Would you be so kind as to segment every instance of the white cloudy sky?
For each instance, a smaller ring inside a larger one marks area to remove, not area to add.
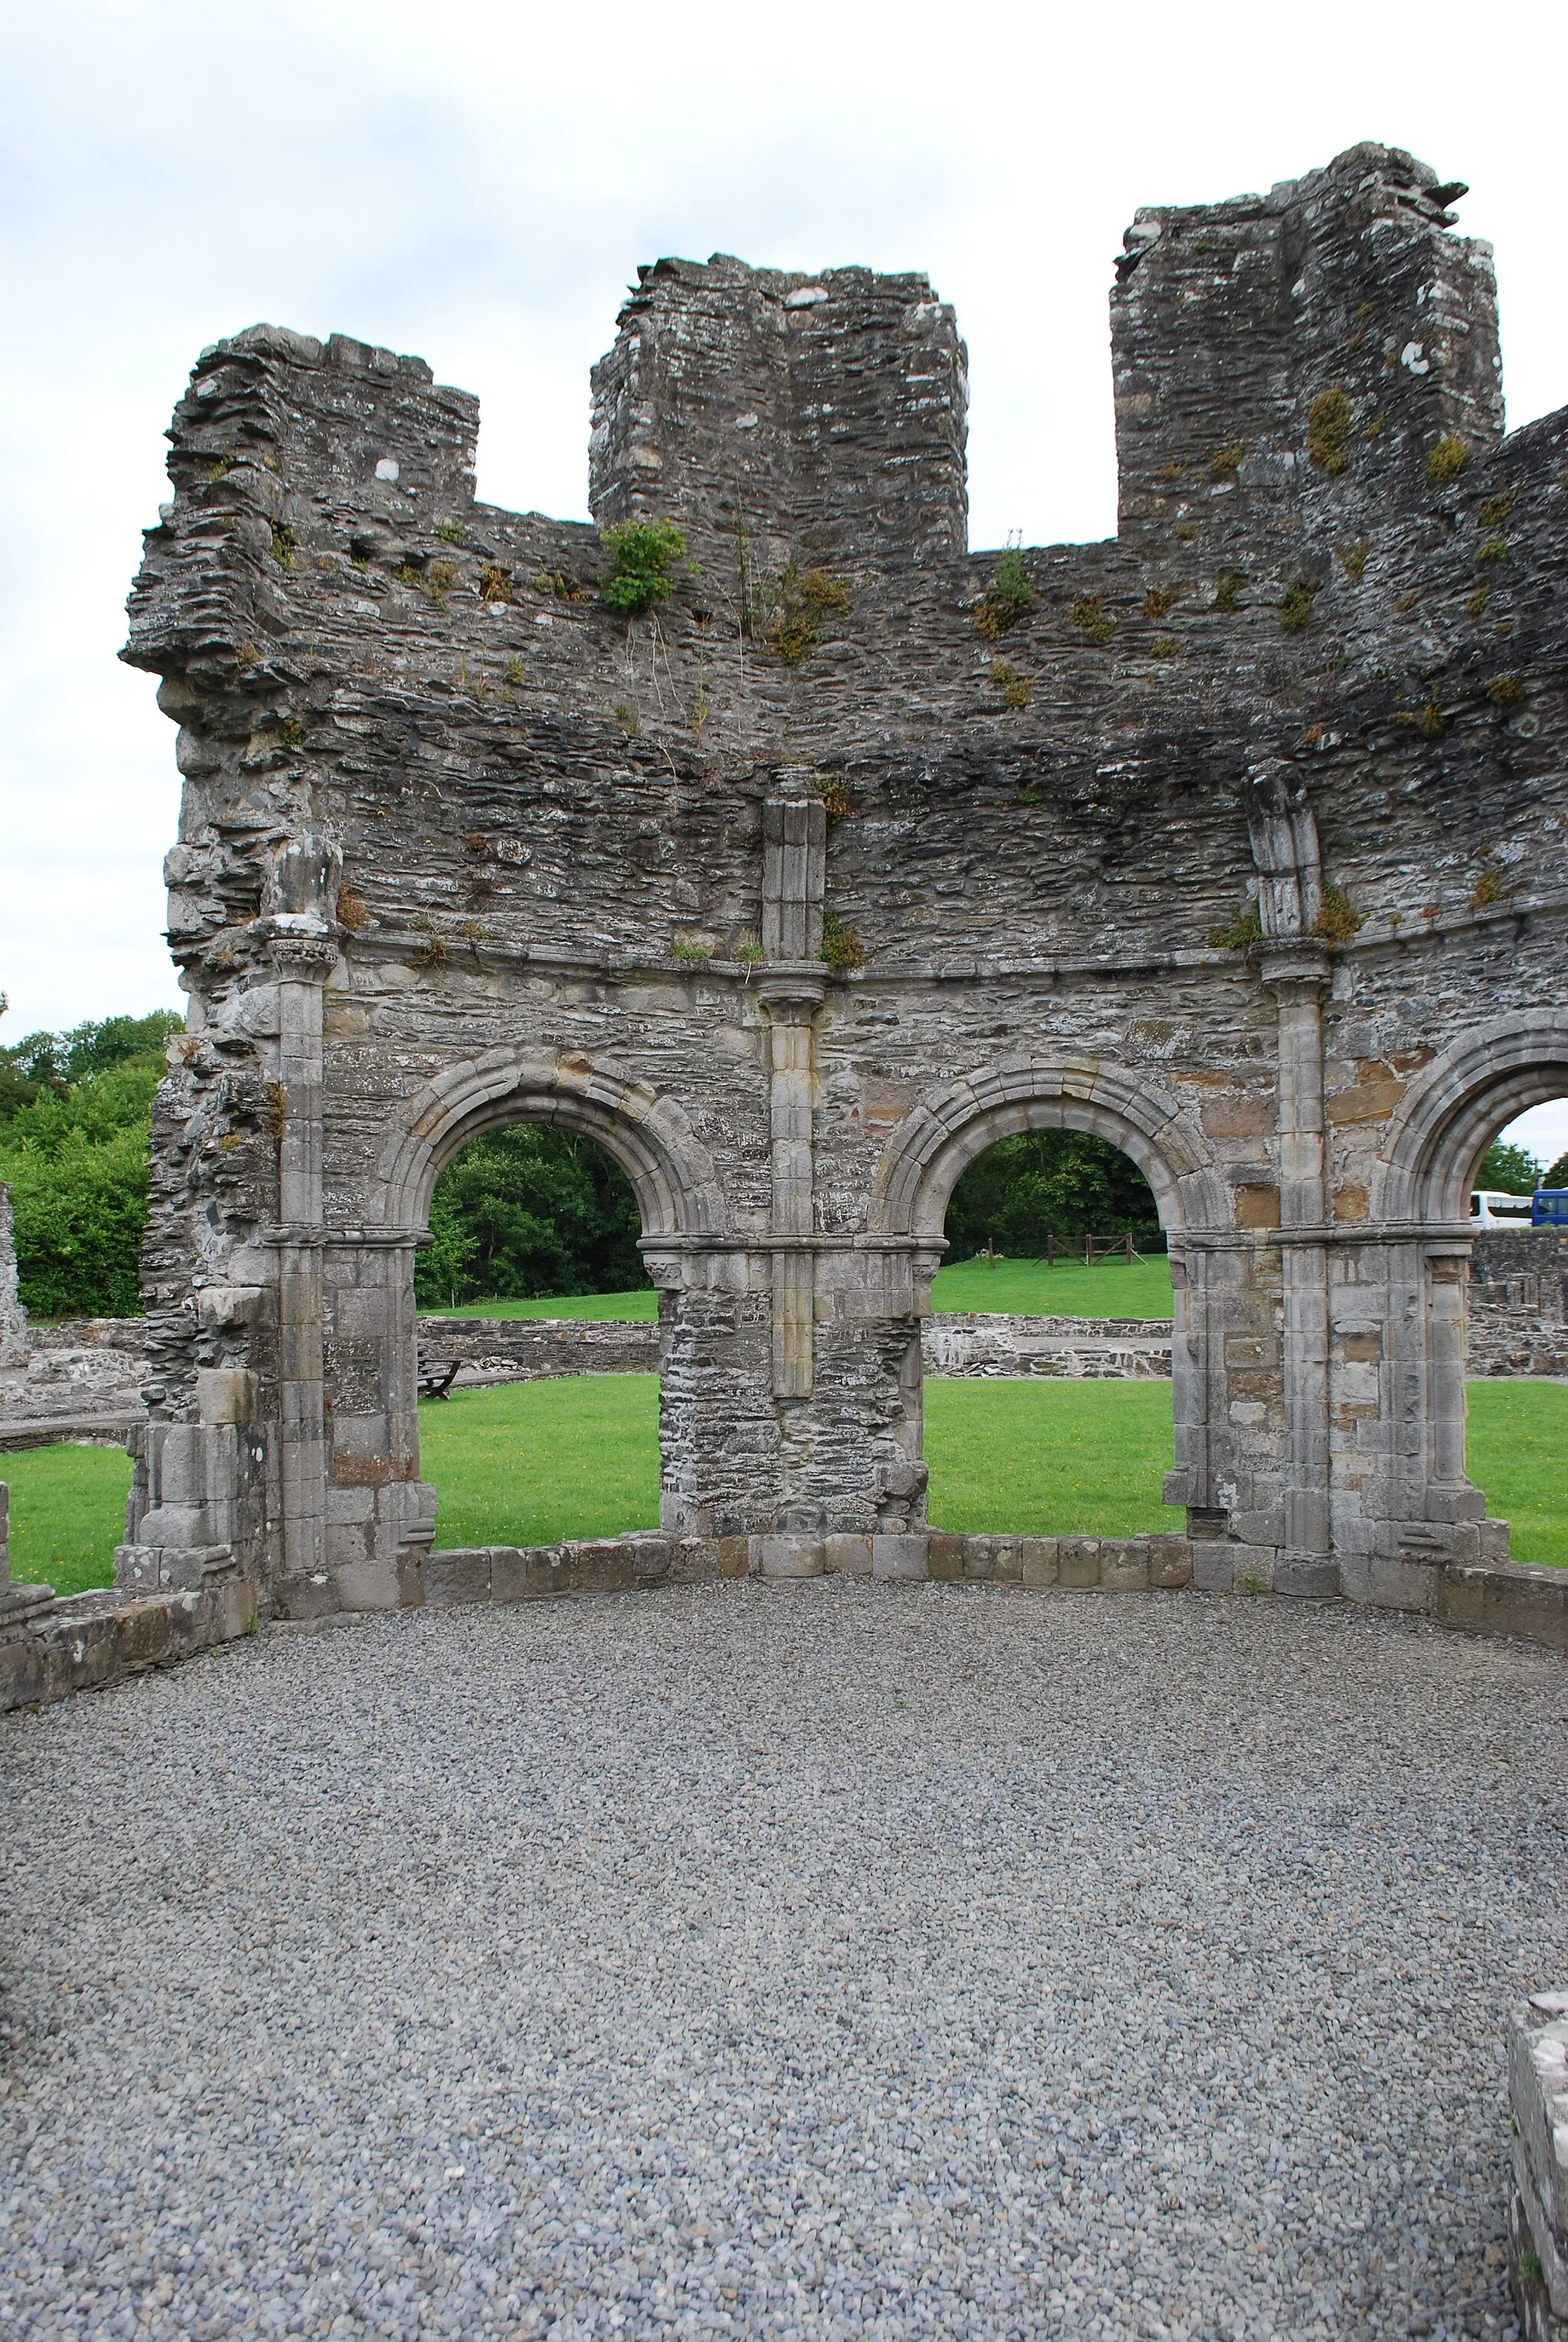
[[[5,343],[0,429],[7,509],[0,592],[0,982],[11,1000],[4,1035],[179,1001],[162,945],[159,866],[176,818],[172,731],[153,707],[153,680],[117,666],[125,594],[163,487],[161,430],[200,346],[257,318],[391,343],[484,397],[479,488],[487,499],[584,517],[587,367],[611,339],[618,300],[638,261],[727,249],[758,264],[924,268],[957,310],[972,352],[972,541],[1094,537],[1114,526],[1105,295],[1122,231],[1139,202],[1213,200],[1297,174],[1363,137],[1403,145],[1472,186],[1462,222],[1497,245],[1510,421],[1568,402],[1568,326],[1562,297],[1562,96],[1568,81],[1568,10],[1560,0],[1514,0],[1484,11],[1443,0],[1314,0],[1309,7],[997,0],[982,9],[798,0],[762,9],[696,0],[563,5],[284,0],[243,12],[213,0],[58,0],[10,16],[0,60]]]

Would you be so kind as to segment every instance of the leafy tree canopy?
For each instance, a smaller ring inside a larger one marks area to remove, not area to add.
[[[1494,1139],[1483,1156],[1473,1185],[1478,1189],[1517,1195],[1531,1195],[1542,1181],[1541,1163],[1521,1147]]]
[[[0,1181],[10,1186],[21,1298],[35,1316],[135,1314],[139,1303],[139,1257],[147,1209],[150,1104],[164,1070],[166,1042],[184,1027],[177,1014],[156,1012],[145,1017],[117,1016],[84,1024],[65,1034],[35,1033],[0,1051]]]
[[[1014,1257],[1044,1255],[1048,1234],[1061,1239],[1132,1233],[1144,1250],[1161,1245],[1157,1207],[1147,1181],[1127,1156],[1102,1138],[1066,1128],[1023,1133],[999,1141],[963,1173],[950,1197],[945,1223],[950,1262],[970,1257],[991,1246]]]
[[[592,1141],[553,1126],[520,1124],[474,1138],[441,1173],[433,1198],[430,1229],[434,1243],[416,1257],[416,1299],[424,1307],[454,1306],[476,1299],[547,1296],[630,1289],[648,1283],[637,1246],[642,1223],[631,1186],[617,1164]]]
[[[20,1110],[45,1095],[57,1095],[128,1063],[155,1066],[161,1076],[166,1042],[184,1029],[182,1018],[175,1012],[158,1011],[139,1018],[122,1016],[85,1023],[65,1033],[35,1032],[0,1050],[0,1130],[4,1130]],[[4,996],[0,995],[0,1013],[4,1013]]]

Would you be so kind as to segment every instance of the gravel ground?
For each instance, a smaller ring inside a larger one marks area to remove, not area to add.
[[[822,1581],[370,1618],[320,1633],[280,1628],[165,1675],[0,1724],[5,1887],[0,1984],[0,2336],[579,2336],[1329,2337],[1513,2334],[1501,2247],[1508,2147],[1500,2022],[1514,1995],[1568,1979],[1563,1832],[1568,1669],[1551,1654],[1332,1607]]]

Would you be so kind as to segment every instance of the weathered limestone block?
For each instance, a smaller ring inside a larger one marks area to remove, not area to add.
[[[878,1534],[871,1538],[872,1575],[879,1579],[896,1580],[924,1579],[927,1575],[929,1538],[924,1533]]]
[[[1568,2334],[1568,1992],[1543,1992],[1510,2012],[1507,2042],[1514,2190],[1510,2228],[1511,2276],[1524,2342],[1562,2342]]]

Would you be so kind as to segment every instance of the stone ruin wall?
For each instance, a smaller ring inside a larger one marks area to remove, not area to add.
[[[1568,415],[1504,436],[1490,255],[1456,234],[1432,172],[1372,145],[1263,197],[1137,215],[1111,299],[1122,512],[1114,541],[1027,550],[1028,609],[997,611],[994,555],[964,552],[965,358],[954,317],[922,278],[665,261],[644,272],[594,385],[594,522],[673,517],[691,553],[662,609],[628,624],[596,598],[608,565],[598,531],[474,501],[475,401],[388,351],[259,325],[203,353],[171,427],[173,498],[147,539],[126,656],[158,674],[185,782],[180,836],[169,857],[170,939],[192,1006],[157,1105],[146,1285],[155,1375],[124,1573],[142,1586],[235,1568],[279,1607],[419,1600],[434,1500],[417,1476],[412,1263],[437,1169],[469,1136],[517,1115],[558,1120],[609,1146],[634,1178],[661,1305],[663,1530],[684,1539],[745,1539],[754,1566],[812,1572],[832,1536],[877,1536],[915,1566],[926,1535],[919,1346],[951,1181],[996,1136],[1064,1121],[1124,1146],[1154,1186],[1175,1268],[1174,1500],[1221,1578],[1428,1606],[1435,1572],[1503,1549],[1463,1473],[1464,1192],[1484,1138],[1514,1111],[1565,1089],[1563,612]]]

